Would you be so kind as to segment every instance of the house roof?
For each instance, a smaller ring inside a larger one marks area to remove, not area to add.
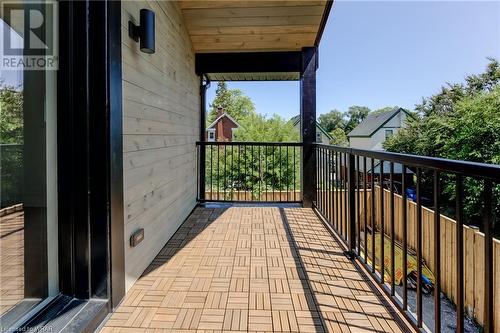
[[[402,108],[397,107],[389,111],[378,113],[371,113],[357,126],[349,133],[346,135],[349,137],[369,137],[373,135],[376,131],[382,127],[395,116],[400,112],[404,112],[410,115],[407,111]]]
[[[239,128],[240,126],[238,122],[228,114],[225,112],[222,114],[213,121],[206,129],[208,129],[212,128],[216,125],[218,121],[224,117],[227,117],[229,119]]]
[[[316,127],[331,140],[332,138],[330,134],[325,130],[323,129],[317,120],[316,121]],[[295,126],[300,123],[301,117],[300,119],[300,115],[298,115],[293,117],[290,119],[290,123],[291,121],[294,127]]]

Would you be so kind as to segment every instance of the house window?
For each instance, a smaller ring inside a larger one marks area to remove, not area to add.
[[[393,130],[391,129],[387,129],[389,130],[385,130],[385,138],[386,140],[391,137],[393,136]]]
[[[316,142],[320,143],[322,142],[322,138],[321,133],[316,133]]]
[[[208,140],[206,141],[210,142],[214,142],[215,140],[215,129],[210,129],[208,131],[207,129],[208,136]]]

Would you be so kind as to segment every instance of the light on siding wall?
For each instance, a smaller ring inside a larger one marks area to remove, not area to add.
[[[146,9],[140,9],[140,26],[135,25],[132,21],[129,21],[129,36],[137,42],[140,42],[140,50],[145,53],[150,54],[155,53],[155,14],[153,11]]]

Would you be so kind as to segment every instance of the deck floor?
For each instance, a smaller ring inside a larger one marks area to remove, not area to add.
[[[21,211],[0,217],[0,316],[10,310],[24,298],[24,213]]]
[[[399,326],[394,311],[345,255],[339,243],[328,231],[311,209],[297,208],[254,207],[232,207],[228,208],[197,208],[161,251],[141,277],[127,293],[123,302],[105,324],[101,332],[192,331],[309,332],[397,332],[408,331]]]

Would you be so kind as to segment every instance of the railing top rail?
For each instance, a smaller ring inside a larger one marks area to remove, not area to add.
[[[385,161],[403,164],[407,166],[420,167],[445,172],[460,174],[466,176],[482,178],[487,178],[496,181],[500,181],[500,166],[491,164],[473,162],[440,158],[390,152],[343,147],[331,145],[315,143],[314,145],[328,149]]]
[[[299,142],[219,142],[202,142],[198,141],[195,145],[206,146],[244,146],[276,146],[301,147],[303,143]]]

